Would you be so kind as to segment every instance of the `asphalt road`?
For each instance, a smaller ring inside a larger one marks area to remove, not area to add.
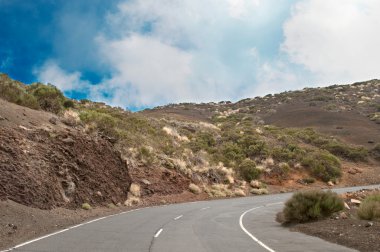
[[[215,251],[219,252],[226,251],[230,252],[241,251],[293,251],[354,251],[350,249],[299,233],[291,232],[284,228],[274,221],[275,215],[283,206],[283,202],[289,198],[292,194],[277,194],[272,195],[187,203],[141,209],[103,218],[69,228],[42,238],[16,246],[12,251],[34,252],[51,251],[61,252],[66,251],[117,251],[140,252],[145,251],[174,252]],[[350,191],[368,187],[338,189],[339,192]]]

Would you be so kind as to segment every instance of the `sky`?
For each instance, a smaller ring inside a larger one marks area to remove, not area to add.
[[[226,100],[237,101],[245,98],[311,87],[350,83],[379,78],[380,46],[380,1],[376,0],[143,0],[78,0],[74,1],[58,0],[0,0],[0,71],[25,83],[39,82],[54,84],[69,97],[76,99],[89,99],[134,110],[172,103],[221,101]]]

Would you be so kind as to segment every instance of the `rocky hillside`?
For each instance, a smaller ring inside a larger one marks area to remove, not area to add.
[[[2,99],[0,109],[1,142],[0,153],[1,173],[0,195],[24,204],[45,208],[56,206],[77,206],[85,202],[93,204],[143,204],[149,202],[164,202],[197,198],[239,196],[289,190],[305,187],[321,187],[335,184],[344,185],[380,183],[380,81],[374,80],[366,82],[289,92],[243,100],[236,103],[227,102],[200,104],[174,104],[134,113],[87,100],[76,101],[64,97],[60,91],[53,86],[40,84],[25,85],[9,78],[5,75],[0,75],[0,95]]]

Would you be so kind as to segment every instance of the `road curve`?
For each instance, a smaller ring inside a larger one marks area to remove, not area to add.
[[[41,252],[52,251],[60,252],[67,251],[126,251],[130,252],[155,251],[160,252],[229,251],[264,251],[355,251],[350,249],[299,233],[291,232],[284,228],[274,221],[275,215],[283,207],[283,203],[292,195],[288,193],[271,195],[220,200],[186,203],[140,209],[102,218],[78,225],[20,245],[5,251]],[[338,192],[352,191],[364,188],[371,188],[380,186],[368,186],[337,189]]]

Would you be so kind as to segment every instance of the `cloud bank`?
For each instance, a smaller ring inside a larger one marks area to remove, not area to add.
[[[102,16],[102,26],[99,32],[93,34],[90,47],[92,58],[97,58],[97,66],[106,66],[107,72],[98,83],[89,83],[85,75],[75,71],[71,72],[66,70],[64,64],[60,66],[59,58],[50,59],[37,69],[36,75],[40,81],[54,83],[65,91],[86,89],[90,99],[104,101],[112,105],[127,107],[146,107],[175,102],[199,102],[225,100],[236,100],[253,96],[310,86],[349,82],[379,77],[376,65],[380,52],[378,46],[380,39],[376,29],[380,26],[380,2],[373,0],[356,1],[352,0],[323,1],[313,0],[292,1],[282,0],[270,0],[266,1],[254,0],[186,0],[182,1],[168,0],[131,0],[120,2],[115,9]],[[86,42],[90,35],[86,33]]]

